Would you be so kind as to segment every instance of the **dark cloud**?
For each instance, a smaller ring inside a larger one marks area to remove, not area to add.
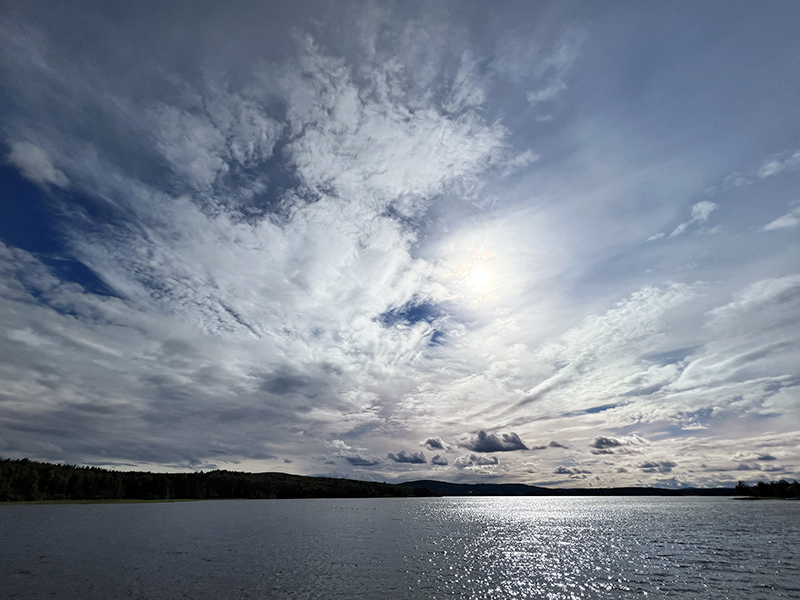
[[[559,475],[565,475],[572,479],[586,479],[586,474],[591,474],[591,470],[582,469],[577,467],[571,468],[563,466],[558,466],[553,472],[554,474]]]
[[[286,372],[265,377],[261,385],[261,389],[273,394],[282,395],[303,392],[312,382],[308,377]]]
[[[736,470],[744,471],[748,471],[752,470],[759,471],[761,470],[761,465],[754,463],[741,463],[737,465]]]
[[[635,434],[619,438],[603,436],[596,436],[589,445],[593,449],[589,450],[592,454],[601,455],[615,454],[617,452],[625,453],[629,454],[638,452],[638,450],[630,450],[624,447],[634,446],[647,445],[647,440]]]
[[[386,457],[395,462],[402,463],[423,464],[428,462],[425,456],[422,452],[408,453],[403,450],[396,454],[389,452]]]
[[[432,451],[439,450],[447,451],[451,449],[451,445],[447,443],[438,436],[433,436],[435,437],[430,437],[420,443],[421,446],[423,446]]]
[[[437,454],[432,458],[431,463],[434,465],[444,466],[448,464],[448,459],[445,457]]]
[[[458,468],[466,468],[480,466],[488,466],[497,465],[499,462],[497,457],[487,457],[472,453],[457,457],[454,463]]]
[[[518,435],[514,432],[501,434],[500,436],[488,433],[484,430],[480,430],[476,437],[460,444],[463,447],[476,452],[486,453],[522,450],[527,450],[528,448]]]
[[[602,436],[598,436],[593,439],[590,445],[590,447],[598,449],[603,449],[617,447],[623,445],[618,439]]]
[[[555,474],[568,475],[573,476],[571,475],[590,474],[592,471],[578,468],[570,468],[563,466],[559,466],[552,472]]]
[[[342,457],[346,459],[351,465],[356,466],[375,466],[379,464],[379,462],[377,459],[370,457],[365,457],[357,453],[352,453],[350,454],[343,454]]]
[[[677,466],[673,461],[649,461],[639,464],[638,468],[647,473],[667,473],[671,472],[673,468]]]
[[[548,444],[549,447],[553,448],[557,448],[568,449],[568,446],[562,444],[555,440],[551,440]]]
[[[770,466],[766,466],[762,467],[762,471],[769,472],[783,472],[786,470],[784,466],[780,465],[768,465]]]

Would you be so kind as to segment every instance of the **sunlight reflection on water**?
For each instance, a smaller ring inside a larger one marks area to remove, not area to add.
[[[661,597],[680,598],[800,598],[800,556],[796,550],[800,532],[800,502],[735,502],[724,498],[441,498],[423,499],[230,501],[140,505],[9,506],[0,508],[0,586],[10,598],[78,597],[85,598],[321,598],[536,598],[549,599]]]

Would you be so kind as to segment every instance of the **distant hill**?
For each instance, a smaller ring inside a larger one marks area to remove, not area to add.
[[[394,484],[322,477],[312,477],[278,473],[250,473],[221,470],[187,473],[124,472],[100,468],[52,464],[24,459],[18,460],[0,459],[0,501],[142,500],[203,499],[346,498],[437,496],[675,496],[687,495],[732,496],[738,492],[732,488],[696,489],[673,489],[642,487],[557,489],[521,484],[461,484],[430,480],[420,480]],[[780,495],[771,489],[764,488],[764,495]],[[738,493],[751,493],[743,488]]]
[[[92,467],[61,465],[25,460],[0,459],[0,501],[85,500],[148,500],[241,498],[245,499],[402,497],[432,495],[428,490],[393,484],[321,477],[310,477],[279,473],[248,473],[219,470],[205,472],[177,473],[125,472]]]
[[[554,489],[522,484],[460,484],[431,480],[418,480],[403,483],[402,485],[418,489],[426,489],[438,496],[591,496],[678,496],[692,495],[713,496],[732,496],[737,493],[734,488],[712,488],[706,489],[696,488],[673,489],[649,487],[591,488]]]

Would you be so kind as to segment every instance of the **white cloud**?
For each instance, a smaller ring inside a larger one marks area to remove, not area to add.
[[[130,169],[101,147],[89,150],[83,141],[53,136],[45,148],[17,144],[14,158],[29,170],[36,166],[40,182],[63,183],[48,157],[57,157],[81,192],[98,199],[116,218],[102,223],[69,205],[77,218],[64,222],[74,252],[120,299],[100,299],[63,283],[33,256],[7,248],[5,279],[7,301],[37,303],[28,287],[45,285],[50,307],[33,310],[29,327],[16,316],[6,343],[28,346],[29,371],[0,374],[6,388],[25,395],[41,393],[22,382],[40,380],[40,368],[63,395],[26,409],[44,424],[71,410],[63,398],[88,398],[119,420],[117,427],[100,417],[82,421],[83,445],[64,450],[72,456],[92,456],[123,428],[119,440],[152,439],[150,454],[196,462],[211,441],[228,456],[248,459],[280,454],[276,447],[318,449],[323,441],[352,430],[376,428],[385,420],[380,408],[398,393],[398,382],[411,381],[435,330],[424,320],[405,327],[387,327],[379,316],[416,298],[435,303],[444,296],[435,266],[409,253],[415,235],[386,208],[412,218],[423,211],[432,198],[504,159],[506,130],[470,109],[482,98],[476,91],[454,97],[462,108],[452,115],[433,103],[410,110],[397,81],[381,89],[389,73],[376,65],[354,82],[347,67],[309,43],[301,55],[302,78],[288,68],[277,90],[287,102],[288,136],[282,150],[300,183],[295,194],[283,197],[283,213],[252,220],[241,220],[235,182],[254,165],[270,159],[283,128],[253,96],[262,88],[232,93],[209,77],[203,86],[181,83],[183,95],[173,102],[135,102],[118,97],[102,107],[106,119],[132,127],[131,148],[153,148],[180,186],[164,188],[155,177]],[[337,454],[354,467],[375,467],[382,461],[362,447]],[[165,426],[185,428],[155,444],[157,428],[146,434],[149,417],[161,413]],[[186,439],[196,427],[217,432],[204,441]],[[65,342],[74,350],[69,372],[60,367]],[[76,85],[74,103],[91,102],[90,90]],[[113,339],[132,336],[128,349],[102,339],[113,331]],[[176,426],[169,414],[187,416]],[[248,446],[246,439],[274,440]],[[91,321],[70,321],[75,312]],[[115,409],[104,397],[120,398]],[[82,377],[93,381],[81,390]],[[466,71],[458,86],[471,79]],[[103,314],[103,326],[92,324]],[[294,431],[282,435],[289,422]],[[138,454],[129,443],[125,452]]]
[[[65,174],[54,166],[52,161],[46,152],[39,147],[29,142],[21,141],[10,142],[11,151],[7,158],[12,164],[19,168],[25,177],[38,184],[50,184],[64,188],[69,187],[69,181]]]
[[[793,153],[785,153],[767,161],[759,168],[758,173],[759,178],[763,179],[769,177],[786,170],[793,171],[800,168],[800,150]]]
[[[403,215],[411,216],[425,206],[431,197],[444,191],[445,187],[463,178],[470,178],[501,158],[506,130],[498,124],[488,124],[474,112],[466,112],[450,118],[432,105],[412,111],[397,98],[400,90],[378,85],[386,74],[377,69],[361,73],[370,79],[374,89],[367,94],[352,82],[349,69],[339,60],[324,56],[309,42],[299,71],[288,74],[283,81],[290,105],[289,116],[295,136],[286,148],[305,185],[316,194],[331,190],[347,202],[358,202],[373,210],[380,211],[390,204]]]
[[[700,225],[706,222],[709,218],[712,212],[718,208],[715,203],[708,201],[700,201],[692,206],[691,215],[691,219],[688,221],[680,224],[676,228],[668,237],[672,238],[681,234],[691,225],[696,224]]]
[[[647,369],[636,358],[657,346],[666,312],[689,301],[697,293],[687,286],[675,285],[665,289],[648,288],[639,291],[604,314],[590,316],[579,326],[566,331],[559,342],[554,342],[543,347],[538,354],[536,361],[550,365],[551,374],[529,390],[519,405],[540,405],[547,410],[571,411],[591,408],[631,389],[620,384],[627,378]]]
[[[800,206],[795,208],[788,213],[777,218],[768,224],[764,226],[764,230],[770,230],[794,228],[800,225]]]
[[[683,403],[690,412],[707,406],[717,414],[723,412],[768,414],[774,409],[768,408],[773,396],[783,388],[796,389],[796,366],[800,361],[800,276],[794,275],[781,278],[763,280],[747,286],[732,301],[709,312],[709,320],[705,328],[709,342],[686,358],[686,364],[677,380],[665,388],[677,392],[672,405]]]
[[[548,84],[547,86],[532,92],[528,92],[526,96],[529,103],[534,106],[539,103],[553,100],[562,92],[566,90],[567,88],[566,84],[559,79]]]

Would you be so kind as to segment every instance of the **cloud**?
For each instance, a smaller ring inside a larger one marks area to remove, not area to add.
[[[472,451],[481,453],[498,452],[521,450],[527,450],[528,448],[517,433],[504,433],[499,436],[495,434],[488,433],[484,430],[480,430],[476,436],[460,443],[459,445]]]
[[[764,226],[763,230],[767,231],[779,229],[785,229],[797,227],[800,223],[800,206],[798,206],[790,211],[790,212],[779,217]]]
[[[247,436],[287,442],[280,432],[292,422],[299,449],[303,437],[327,438],[380,426],[379,405],[396,395],[392,380],[410,381],[436,330],[425,320],[390,328],[379,316],[416,299],[435,305],[444,294],[432,264],[410,254],[416,236],[405,219],[421,216],[434,198],[469,182],[504,156],[506,131],[498,122],[486,122],[470,99],[456,115],[447,114],[434,100],[410,108],[402,80],[383,86],[389,76],[386,63],[369,64],[353,78],[351,68],[305,39],[295,59],[266,74],[257,68],[245,74],[246,85],[233,89],[223,76],[209,73],[203,81],[171,80],[180,93],[148,98],[154,90],[140,89],[141,101],[120,94],[101,97],[76,74],[75,85],[64,91],[70,103],[98,113],[90,130],[51,136],[41,145],[14,143],[11,158],[32,180],[67,186],[66,172],[76,193],[64,205],[63,230],[71,251],[110,289],[117,299],[95,298],[62,282],[33,257],[9,250],[11,302],[51,303],[51,310],[28,311],[37,328],[18,321],[8,342],[30,348],[54,340],[49,353],[29,363],[46,371],[61,361],[61,344],[82,345],[86,367],[71,374],[59,366],[51,379],[65,396],[91,396],[100,408],[109,395],[130,402],[129,421],[118,418],[131,437],[148,428],[133,415],[193,413],[184,426],[207,431],[220,418],[216,446],[247,455]],[[356,466],[378,465],[379,460],[363,448],[342,450],[341,457]],[[121,161],[111,140],[99,135],[109,126],[125,131],[128,157]],[[84,419],[84,438],[107,444],[103,418]],[[128,351],[101,339],[104,331],[131,334]],[[152,443],[166,453],[181,444],[178,436]],[[50,289],[32,295],[27,290],[34,275]],[[96,361],[97,348],[109,347],[121,357]],[[268,105],[277,98],[287,106],[285,116]],[[148,358],[125,367],[123,358],[145,354]],[[92,383],[67,385],[65,379],[80,379],[80,373]],[[83,322],[60,316],[58,311],[80,314]],[[274,166],[278,147],[286,174]],[[283,176],[292,192],[274,188]],[[28,418],[44,419],[32,406]],[[114,372],[128,375],[113,385]],[[95,135],[90,149],[83,138]]]
[[[625,377],[640,375],[651,367],[638,362],[636,356],[654,342],[668,312],[688,302],[697,293],[687,285],[673,285],[665,288],[645,288],[633,294],[602,315],[590,315],[578,325],[564,332],[557,341],[553,341],[541,347],[536,356],[537,363],[549,365],[550,373],[529,390],[518,403],[519,407],[537,404],[540,411],[545,410],[560,414],[570,411],[584,411],[597,406],[598,402],[608,401],[611,405],[617,395],[629,391],[633,386],[624,385]]]
[[[636,467],[646,473],[667,473],[671,472],[673,468],[677,466],[673,461],[648,461],[640,464]]]
[[[793,153],[785,153],[767,161],[758,169],[758,177],[762,179],[769,177],[786,170],[794,171],[800,168],[800,150]]]
[[[797,326],[800,320],[800,275],[790,275],[785,277],[765,279],[751,284],[736,294],[731,302],[714,309],[708,313],[709,320],[705,328],[712,340],[688,358],[687,363],[680,376],[670,387],[676,390],[723,385],[740,384],[744,393],[746,385],[756,386],[747,393],[754,394],[756,389],[762,389],[763,393],[751,397],[764,399],[772,394],[767,389],[795,371],[795,361],[800,358],[797,344],[800,337]]]
[[[755,460],[762,461],[773,461],[778,459],[776,457],[766,453],[738,452],[733,456],[733,460],[737,461],[751,461]]]
[[[444,191],[447,186],[460,179],[473,176],[501,158],[506,130],[499,124],[488,124],[474,112],[465,112],[457,118],[449,118],[432,105],[413,112],[399,100],[402,90],[389,88],[363,101],[342,60],[322,55],[312,41],[308,40],[297,71],[287,74],[283,81],[290,107],[288,115],[294,135],[285,150],[307,187],[317,194],[330,189],[340,196],[362,201],[380,210],[390,205],[402,215],[411,216],[423,206],[420,202]],[[376,84],[386,75],[385,67],[376,67],[361,73]]]
[[[10,143],[11,149],[8,160],[21,171],[24,176],[32,181],[41,185],[50,184],[64,188],[69,187],[69,180],[63,172],[55,167],[47,153],[39,147],[29,142],[17,141]]]
[[[378,459],[370,457],[365,457],[357,453],[348,453],[341,456],[353,466],[361,467],[364,466],[375,466],[381,463]]]
[[[594,438],[590,446],[598,449],[616,447],[622,445],[622,442],[619,440],[614,438],[610,438],[602,436],[599,436]]]
[[[401,451],[397,454],[389,452],[386,457],[395,462],[401,463],[422,464],[427,463],[427,459],[423,452],[407,453],[405,451]]]
[[[553,470],[553,474],[560,475],[566,475],[572,479],[585,479],[587,474],[591,474],[593,472],[586,469],[582,469],[578,467],[570,467],[563,466],[559,466]]]
[[[568,88],[565,80],[568,73],[578,56],[578,52],[585,39],[585,34],[582,30],[574,29],[564,34],[558,42],[552,54],[539,63],[536,73],[536,78],[541,84],[537,89],[527,92],[526,97],[529,104],[535,106],[541,103],[555,100],[558,96]]]
[[[544,87],[532,92],[528,92],[526,96],[529,103],[534,106],[539,103],[553,100],[562,92],[568,88],[562,80],[553,80]]]
[[[341,440],[333,440],[328,444],[337,451],[337,456],[346,460],[351,465],[357,467],[370,467],[380,465],[381,462],[379,458],[366,454],[366,449],[362,448],[355,448],[351,447]]]
[[[596,436],[589,445],[593,449],[589,451],[594,454],[614,454],[617,450],[621,449],[625,450],[626,446],[635,446],[648,445],[650,442],[635,434],[618,438],[603,436]]]
[[[712,212],[718,208],[715,203],[708,201],[700,201],[692,206],[691,215],[691,219],[688,221],[680,224],[668,237],[672,238],[681,234],[692,224],[703,224],[708,220]]]
[[[727,176],[723,179],[723,185],[727,187],[740,187],[754,183],[752,180],[740,174],[735,174]]]
[[[555,448],[559,448],[568,449],[568,446],[562,444],[555,440],[551,440],[548,444],[548,447]]]
[[[454,465],[459,468],[468,468],[499,465],[497,457],[487,457],[472,453],[470,453],[457,457],[454,462]]]
[[[449,463],[447,457],[436,454],[432,459],[431,461],[432,465],[445,466]]]
[[[199,191],[206,191],[220,179],[238,167],[250,167],[271,158],[275,145],[283,130],[283,125],[265,115],[255,101],[243,98],[235,93],[212,86],[204,99],[198,93],[194,102],[186,102],[181,106],[170,105],[163,102],[155,102],[140,116],[134,107],[130,107],[131,119],[144,123],[154,136],[154,146],[161,154],[173,173],[192,188]]]
[[[439,437],[435,436],[436,437],[431,437],[419,443],[420,446],[423,446],[432,451],[439,450],[448,451],[451,449],[451,445],[447,443]]]

